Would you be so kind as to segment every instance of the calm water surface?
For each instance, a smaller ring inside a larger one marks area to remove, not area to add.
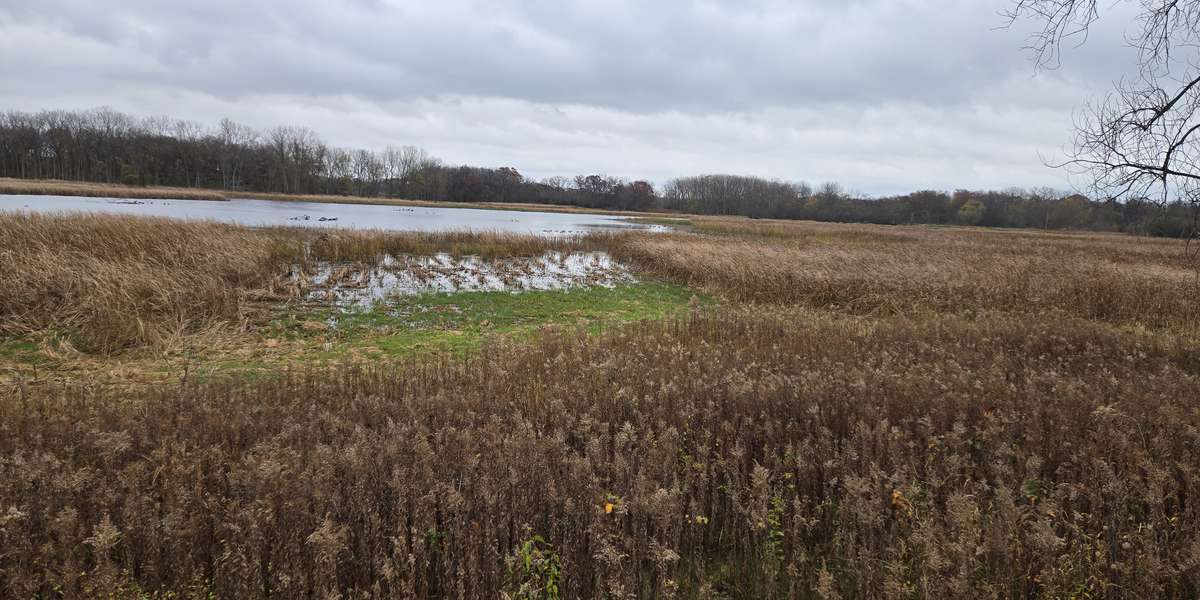
[[[626,217],[600,215],[454,208],[399,207],[395,206],[297,202],[248,199],[234,199],[227,201],[169,200],[137,200],[56,196],[0,195],[0,211],[65,212],[108,213],[222,221],[251,226],[302,226],[409,231],[483,230],[542,235],[572,235],[613,228],[630,228],[663,231],[666,227],[633,223]]]

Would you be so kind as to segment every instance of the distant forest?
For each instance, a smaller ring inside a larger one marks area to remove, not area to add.
[[[650,183],[596,174],[529,180],[512,167],[490,168],[447,165],[415,146],[389,147],[381,151],[331,147],[306,127],[278,127],[262,132],[226,119],[212,127],[166,117],[138,118],[105,108],[81,111],[8,112],[0,115],[0,177],[218,189],[231,192],[346,195],[445,201],[544,203],[616,210],[666,210],[702,214],[887,224],[954,224],[1053,229],[1082,229],[1183,237],[1197,230],[1197,205],[1181,201],[1165,204],[1145,199],[1095,201],[1080,195],[1064,195],[1051,190],[957,191],[925,191],[883,198],[855,198],[833,182],[821,186],[735,175],[700,175],[671,180],[659,191]]]

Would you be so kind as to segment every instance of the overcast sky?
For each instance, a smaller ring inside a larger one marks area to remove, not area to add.
[[[271,2],[266,0],[2,0],[0,15],[0,109],[110,107],[137,115],[166,115],[213,124],[224,116],[261,129],[283,124],[308,126],[333,145],[381,149],[389,144],[421,146],[448,163],[515,167],[530,178],[595,172],[662,182],[674,176],[703,173],[751,174],[788,180],[839,181],[851,189],[876,195],[914,190],[1048,185],[1068,188],[1066,175],[1042,166],[1069,141],[1072,112],[1132,68],[1136,57],[1121,41],[1128,14],[1108,13],[1085,46],[1067,51],[1062,69],[1037,72],[1022,49],[1025,28],[1000,29],[1008,0],[658,0],[637,2],[617,0],[303,0]]]

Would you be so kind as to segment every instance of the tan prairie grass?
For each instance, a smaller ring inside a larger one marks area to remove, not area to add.
[[[996,310],[1042,313],[1053,312],[1104,320],[1162,326],[1196,323],[1200,285],[1200,271],[1186,258],[1183,242],[1099,234],[1063,235],[961,228],[904,228],[803,223],[718,222],[725,236],[672,235],[633,237],[614,247],[616,256],[642,269],[742,301],[791,304],[835,308],[861,314],[930,310],[941,312]],[[762,226],[771,229],[770,240],[762,237]]]
[[[32,180],[8,178],[0,178],[0,194],[76,196],[139,199],[176,199],[222,201],[227,200],[226,195],[218,191],[186,188],[146,186],[148,187],[55,180]]]
[[[1194,344],[1177,345],[1087,320],[1001,315],[987,321],[952,318],[862,318],[804,309],[758,309],[694,314],[682,321],[649,322],[610,331],[599,338],[553,333],[530,345],[495,348],[474,360],[305,371],[250,382],[158,387],[120,393],[83,387],[21,389],[0,397],[0,596],[332,597],[495,598],[546,588],[548,563],[561,567],[557,584],[563,598],[967,598],[1195,598],[1200,589],[1200,405],[1200,370]]]
[[[1008,247],[1010,252],[1020,253],[1028,245],[1063,249],[1072,254],[1088,254],[1114,261],[1138,263],[1157,262],[1191,268],[1196,264],[1188,260],[1184,242],[1177,239],[1140,236],[1117,233],[1059,230],[1053,231],[1009,228],[989,228],[958,226],[917,225],[905,226],[835,223],[807,221],[694,216],[689,219],[692,229],[700,233],[792,246],[832,245],[837,246],[881,246],[917,242],[936,245],[942,248],[968,250],[979,246]]]
[[[105,352],[140,344],[165,345],[183,335],[223,323],[237,323],[243,315],[243,297],[249,290],[262,288],[279,275],[289,256],[269,237],[244,228],[213,223],[100,215],[48,215],[0,213],[0,281],[0,331],[19,334],[49,330],[69,333],[79,350]]]
[[[876,244],[889,241],[900,242],[910,240],[911,236],[894,230],[900,228],[889,228],[871,225],[858,225],[836,224],[806,221],[755,219],[736,217],[715,217],[693,216],[689,218],[690,229],[698,233],[732,236],[754,239],[761,238],[770,241],[786,241],[794,243],[818,243],[829,241],[848,243],[856,241]]]

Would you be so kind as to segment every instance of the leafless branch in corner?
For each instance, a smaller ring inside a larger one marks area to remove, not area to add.
[[[1200,203],[1200,147],[1197,143],[1200,126],[1200,45],[1200,0],[1122,0],[1140,4],[1140,10],[1126,41],[1139,51],[1138,72],[1115,85],[1114,92],[1089,104],[1077,118],[1073,150],[1060,166],[1089,179],[1096,195],[1118,198],[1136,197],[1167,201],[1176,198]],[[1096,0],[1016,0],[1004,14],[1010,24],[1027,19],[1037,24],[1028,46],[1040,68],[1054,68],[1060,65],[1064,43],[1082,43],[1105,7]]]

